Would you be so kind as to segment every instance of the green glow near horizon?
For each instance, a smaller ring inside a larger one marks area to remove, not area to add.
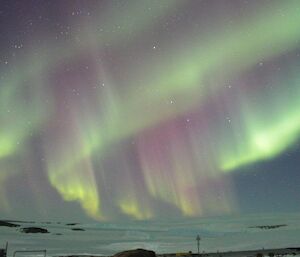
[[[70,172],[64,172],[65,180],[62,175],[55,176],[57,175],[53,174],[49,177],[51,185],[54,185],[61,194],[66,201],[77,201],[81,203],[83,209],[92,217],[97,220],[102,220],[106,219],[104,218],[100,211],[100,200],[98,196],[97,186],[96,186],[91,170],[88,169],[91,168],[86,166],[84,170],[78,170]],[[81,174],[81,177],[78,176]],[[68,183],[65,182],[68,181]]]
[[[259,130],[249,135],[249,140],[244,150],[236,154],[233,154],[225,160],[223,162],[221,166],[222,170],[227,171],[233,170],[242,166],[262,160],[273,158],[281,153],[289,147],[299,138],[300,130],[300,123],[299,114],[295,117],[291,117],[272,126],[271,127]]]
[[[226,172],[229,172],[242,166],[264,160],[268,160],[277,156],[290,147],[299,140],[300,132],[300,104],[299,100],[300,96],[298,71],[296,69],[289,79],[290,89],[286,93],[283,88],[279,98],[275,96],[270,97],[271,100],[267,102],[271,109],[261,106],[254,106],[252,111],[248,108],[242,112],[245,118],[246,134],[244,142],[239,144],[242,146],[236,150],[231,149],[232,151],[223,152],[223,158],[221,162],[221,169]],[[272,95],[272,91],[267,94]]]

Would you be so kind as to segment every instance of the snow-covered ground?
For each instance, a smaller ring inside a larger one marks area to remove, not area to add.
[[[19,228],[0,226],[0,247],[4,248],[6,242],[9,242],[8,252],[9,256],[16,250],[21,250],[28,249],[32,250],[41,249],[47,249],[47,256],[85,253],[101,255],[111,255],[119,251],[137,248],[151,249],[158,253],[197,251],[196,237],[198,233],[201,237],[200,246],[201,251],[209,252],[216,251],[229,251],[273,248],[300,247],[300,213],[293,214],[271,215],[258,215],[226,217],[210,218],[185,219],[173,221],[141,221],[121,223],[103,223],[85,224],[67,225],[63,223],[52,222],[49,224],[39,222],[31,223],[14,223],[22,226]],[[26,234],[19,231],[23,227],[40,227],[45,228],[50,232],[46,234]],[[265,229],[256,226],[273,226],[276,225],[284,225],[277,228]],[[76,231],[71,229],[78,228],[83,229],[83,231]]]

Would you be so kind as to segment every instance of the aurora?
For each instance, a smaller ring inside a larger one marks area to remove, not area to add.
[[[18,216],[17,211],[22,206],[13,200],[19,195],[14,189],[20,187],[39,217],[47,216],[66,215],[73,210],[79,210],[78,218],[99,220],[154,219],[162,217],[197,217],[243,213],[243,194],[236,187],[239,176],[251,176],[261,165],[272,164],[284,156],[299,152],[300,125],[299,76],[300,5],[298,1],[270,1],[253,2],[228,0],[215,6],[209,0],[196,3],[177,1],[107,1],[96,3],[81,2],[77,4],[54,3],[63,13],[52,13],[41,3],[39,15],[24,8],[28,22],[8,20],[3,26],[7,32],[7,39],[2,39],[0,95],[0,156],[1,214]],[[9,27],[13,27],[14,34],[20,29],[25,32],[17,41]],[[62,202],[66,205],[55,214],[49,206],[59,206]],[[251,202],[248,207],[255,209],[255,202]],[[43,210],[50,208],[47,215]]]

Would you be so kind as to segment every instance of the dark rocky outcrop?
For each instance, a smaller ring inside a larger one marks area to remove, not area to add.
[[[287,226],[286,224],[280,224],[278,225],[270,225],[256,226],[252,226],[248,228],[253,228],[268,229],[274,229]]]
[[[72,228],[73,231],[86,231],[84,229],[80,228]]]
[[[6,250],[4,249],[0,249],[0,257],[6,257]]]
[[[0,221],[0,226],[13,227],[20,227],[20,225],[8,222],[4,221]]]
[[[78,225],[80,223],[68,223],[65,225],[71,226]]]
[[[48,233],[50,232],[46,229],[37,227],[24,227],[26,228],[22,228],[21,231],[21,232],[26,233]]]
[[[141,249],[137,249],[135,250],[131,250],[118,253],[113,256],[115,257],[156,257],[156,255],[154,251],[152,251]]]

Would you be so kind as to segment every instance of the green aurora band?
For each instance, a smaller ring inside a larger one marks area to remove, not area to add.
[[[76,165],[96,152],[100,156],[105,154],[106,149],[109,145],[131,136],[145,129],[155,126],[161,122],[192,110],[204,101],[206,94],[210,93],[205,90],[204,79],[216,73],[221,72],[223,77],[230,77],[250,68],[261,60],[267,60],[297,46],[300,35],[300,17],[297,3],[293,4],[289,3],[283,7],[287,15],[282,17],[276,8],[268,14],[259,15],[246,19],[235,28],[230,30],[222,29],[213,36],[208,37],[208,43],[203,45],[202,38],[195,38],[194,45],[191,49],[179,51],[178,57],[174,56],[171,51],[170,55],[163,56],[150,65],[146,70],[151,72],[145,75],[151,83],[145,86],[150,91],[137,94],[134,90],[123,96],[117,96],[110,92],[107,106],[104,107],[107,111],[100,128],[91,124],[91,128],[86,130],[83,136],[83,150],[77,153],[70,159],[68,154],[63,159],[63,163],[52,163],[49,169],[49,175],[53,185],[58,189],[61,194],[68,198],[69,193],[64,190],[68,188],[85,188],[85,181],[80,185],[73,184],[71,179],[62,184],[51,179],[58,174],[65,174],[67,170],[73,170]],[[220,163],[220,168],[225,171],[266,158],[274,157],[297,139],[298,128],[293,127],[286,131],[284,137],[294,139],[285,141],[285,146],[278,146],[277,141],[274,145],[263,135],[267,132],[264,127],[259,131],[250,129],[249,138],[254,138],[261,141],[253,147],[246,147],[244,152],[230,156]],[[127,212],[136,217],[147,218],[149,214],[142,215],[138,210],[139,202],[131,200],[136,203],[130,203]],[[268,136],[276,138],[282,135],[281,128],[276,126]],[[267,152],[258,145],[264,141],[272,148]],[[194,211],[184,211],[188,207],[184,207],[187,198],[183,197],[182,204],[176,204],[186,213]],[[176,106],[165,106],[167,99],[174,99]],[[96,196],[96,191],[91,202],[97,203]],[[88,199],[78,199],[83,205]],[[128,85],[134,85],[137,81],[130,81]],[[126,209],[122,203],[121,209]],[[271,46],[265,42],[271,42]],[[231,62],[230,66],[225,64]],[[127,124],[124,128],[123,124]]]
[[[286,82],[281,81],[281,91],[279,96],[272,92],[267,92],[271,101],[264,100],[262,104],[254,106],[248,103],[247,99],[243,99],[242,110],[242,117],[244,117],[245,133],[244,140],[238,144],[238,148],[226,146],[227,148],[232,150],[223,151],[221,165],[221,169],[226,172],[234,170],[242,166],[264,160],[270,159],[280,154],[290,147],[299,140],[300,128],[300,115],[299,117],[300,104],[299,100],[300,94],[300,90],[299,86],[300,82],[300,78],[296,69],[294,72],[290,72],[290,76],[288,80],[289,90],[287,90],[283,87]],[[258,111],[264,109],[267,111]]]
[[[298,47],[300,38],[300,14],[298,1],[284,1],[267,8],[241,20],[238,25],[219,28],[205,35],[192,31],[187,32],[188,40],[192,40],[192,44],[171,47],[157,58],[149,58],[142,67],[128,66],[124,74],[136,74],[122,81],[125,89],[121,94],[118,90],[104,88],[99,95],[92,96],[97,99],[96,109],[86,104],[72,105],[74,111],[70,112],[73,130],[64,142],[50,142],[45,139],[46,150],[47,172],[50,183],[66,201],[78,201],[89,216],[99,220],[108,219],[101,201],[101,190],[96,184],[95,173],[104,179],[107,171],[103,169],[95,171],[92,164],[96,155],[99,166],[110,150],[124,140],[157,127],[161,124],[202,108],[208,96],[216,94],[223,85],[221,81],[228,81],[251,69],[262,60],[266,61]],[[0,95],[1,110],[0,118],[2,125],[0,132],[0,160],[16,154],[25,146],[30,134],[43,129],[43,124],[50,120],[55,108],[52,104],[55,98],[46,88],[49,83],[41,79],[51,67],[65,60],[69,61],[91,46],[99,52],[107,43],[118,45],[124,42],[128,43],[146,28],[153,26],[151,16],[136,15],[142,6],[136,1],[122,17],[117,10],[111,10],[103,21],[113,27],[120,23],[128,16],[137,18],[126,24],[122,33],[105,33],[99,37],[92,35],[94,27],[86,24],[88,30],[84,33],[89,40],[71,46],[68,51],[54,44],[50,50],[41,48],[37,51],[41,59],[27,57],[26,62],[34,64],[30,67],[22,66],[17,79],[8,79],[1,88]],[[298,89],[292,102],[287,94],[286,104],[274,115],[258,110],[250,103],[241,110],[244,121],[243,141],[235,147],[230,147],[230,142],[219,145],[218,156],[213,156],[217,163],[219,172],[210,171],[214,175],[206,174],[204,176],[221,176],[225,173],[234,171],[242,166],[275,157],[299,140],[300,126],[299,100],[300,94]],[[154,198],[165,201],[179,209],[183,215],[192,216],[201,215],[204,208],[211,204],[208,200],[205,206],[201,206],[201,197],[198,206],[192,206],[188,200],[189,195],[173,187],[190,184],[197,175],[190,173],[182,183],[180,171],[189,166],[188,157],[181,159],[181,164],[175,163],[176,156],[186,156],[178,150],[170,159],[178,169],[175,179],[168,184],[166,178],[160,182],[152,177],[153,168],[159,170],[159,167],[152,167],[144,160],[143,173],[145,177],[147,189]],[[114,203],[120,212],[136,219],[147,219],[156,215],[151,208],[151,201],[140,198],[137,192],[133,189],[127,195],[119,194]],[[154,4],[152,10],[159,18],[177,9],[180,1],[175,1],[171,6]],[[18,92],[24,81],[35,81],[28,87],[33,105],[27,106],[22,104],[23,95]],[[220,208],[212,206],[212,212],[222,212],[229,213],[234,204],[233,196],[229,196]],[[148,90],[136,91],[142,81],[147,81],[142,86]],[[207,80],[213,77],[213,88],[208,88]],[[8,110],[14,112],[13,121],[7,113]],[[241,103],[247,103],[247,99],[241,99]],[[164,192],[158,188],[166,187]],[[1,175],[1,184],[5,180]],[[58,53],[53,56],[52,51]],[[20,103],[16,108],[15,103]]]

